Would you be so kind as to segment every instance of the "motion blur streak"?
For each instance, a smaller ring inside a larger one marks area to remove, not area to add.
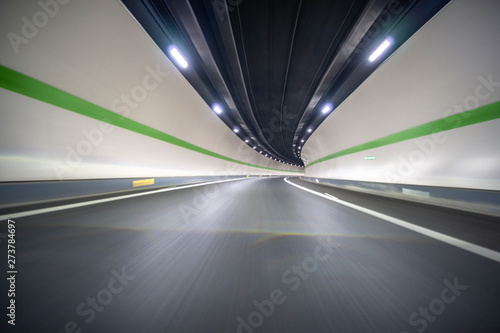
[[[17,305],[18,312],[16,329],[24,332],[73,332],[367,332],[498,332],[500,319],[495,313],[499,307],[500,291],[498,287],[500,264],[290,186],[280,178],[254,178],[246,180],[204,186],[206,194],[218,187],[217,195],[207,196],[204,205],[198,205],[199,212],[186,221],[179,207],[191,207],[200,188],[190,188],[92,205],[17,219],[18,258]],[[443,214],[443,209],[437,209],[417,218],[429,221]],[[410,216],[413,203],[404,203]],[[498,237],[498,224],[490,234]],[[343,193],[331,193],[344,201]],[[475,233],[472,224],[467,233]],[[379,198],[373,204],[389,199]],[[463,214],[449,212],[460,218]]]

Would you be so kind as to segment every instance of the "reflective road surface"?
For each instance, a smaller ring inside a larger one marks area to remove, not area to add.
[[[8,325],[9,331],[28,332],[241,332],[395,332],[500,332],[500,263],[494,260],[294,187],[280,178],[254,178],[177,190],[30,216],[14,218],[16,235],[15,327]],[[330,188],[291,179],[292,182],[421,227],[500,252],[500,220],[495,218]],[[2,255],[7,253],[6,223],[4,219],[1,239]],[[7,293],[10,281],[4,280],[1,293]],[[4,313],[8,313],[6,297],[2,297]],[[3,325],[10,319],[3,314]],[[4,259],[2,271],[8,270]]]

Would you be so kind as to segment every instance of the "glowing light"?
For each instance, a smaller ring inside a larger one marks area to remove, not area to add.
[[[188,63],[186,60],[178,50],[176,47],[171,47],[169,50],[169,52],[180,66],[183,68],[187,68],[188,67]]]
[[[379,46],[370,56],[368,59],[371,63],[372,62],[379,58],[384,52],[391,44],[392,43],[388,40],[390,39],[385,39]]]
[[[216,104],[212,107],[212,110],[217,114],[221,114],[223,111],[220,105]]]
[[[332,112],[333,106],[329,103],[327,104],[322,108],[321,112],[324,114],[326,114],[330,112],[331,110]]]

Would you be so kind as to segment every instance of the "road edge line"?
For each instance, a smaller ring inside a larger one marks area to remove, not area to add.
[[[459,248],[475,254],[500,263],[500,253],[495,251],[469,242],[429,229],[408,222],[382,213],[360,206],[341,200],[332,196],[321,193],[293,183],[288,180],[288,176],[283,180],[291,185],[308,192],[359,211],[386,221],[407,229]]]

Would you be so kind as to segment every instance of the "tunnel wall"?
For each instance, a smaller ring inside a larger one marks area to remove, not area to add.
[[[468,1],[456,0],[450,3],[385,61],[367,80],[330,114],[304,145],[302,155],[307,165],[306,176],[318,178],[368,182],[492,190],[500,190],[500,103],[500,44],[498,40],[500,25],[498,19],[500,12],[500,2],[493,0]]]
[[[218,118],[118,0],[96,0],[86,1],[50,0],[24,1],[3,1],[0,5],[2,37],[0,41],[0,149],[1,181],[64,180],[145,177],[174,177],[263,174],[296,174],[299,169],[265,158],[243,142]]]

